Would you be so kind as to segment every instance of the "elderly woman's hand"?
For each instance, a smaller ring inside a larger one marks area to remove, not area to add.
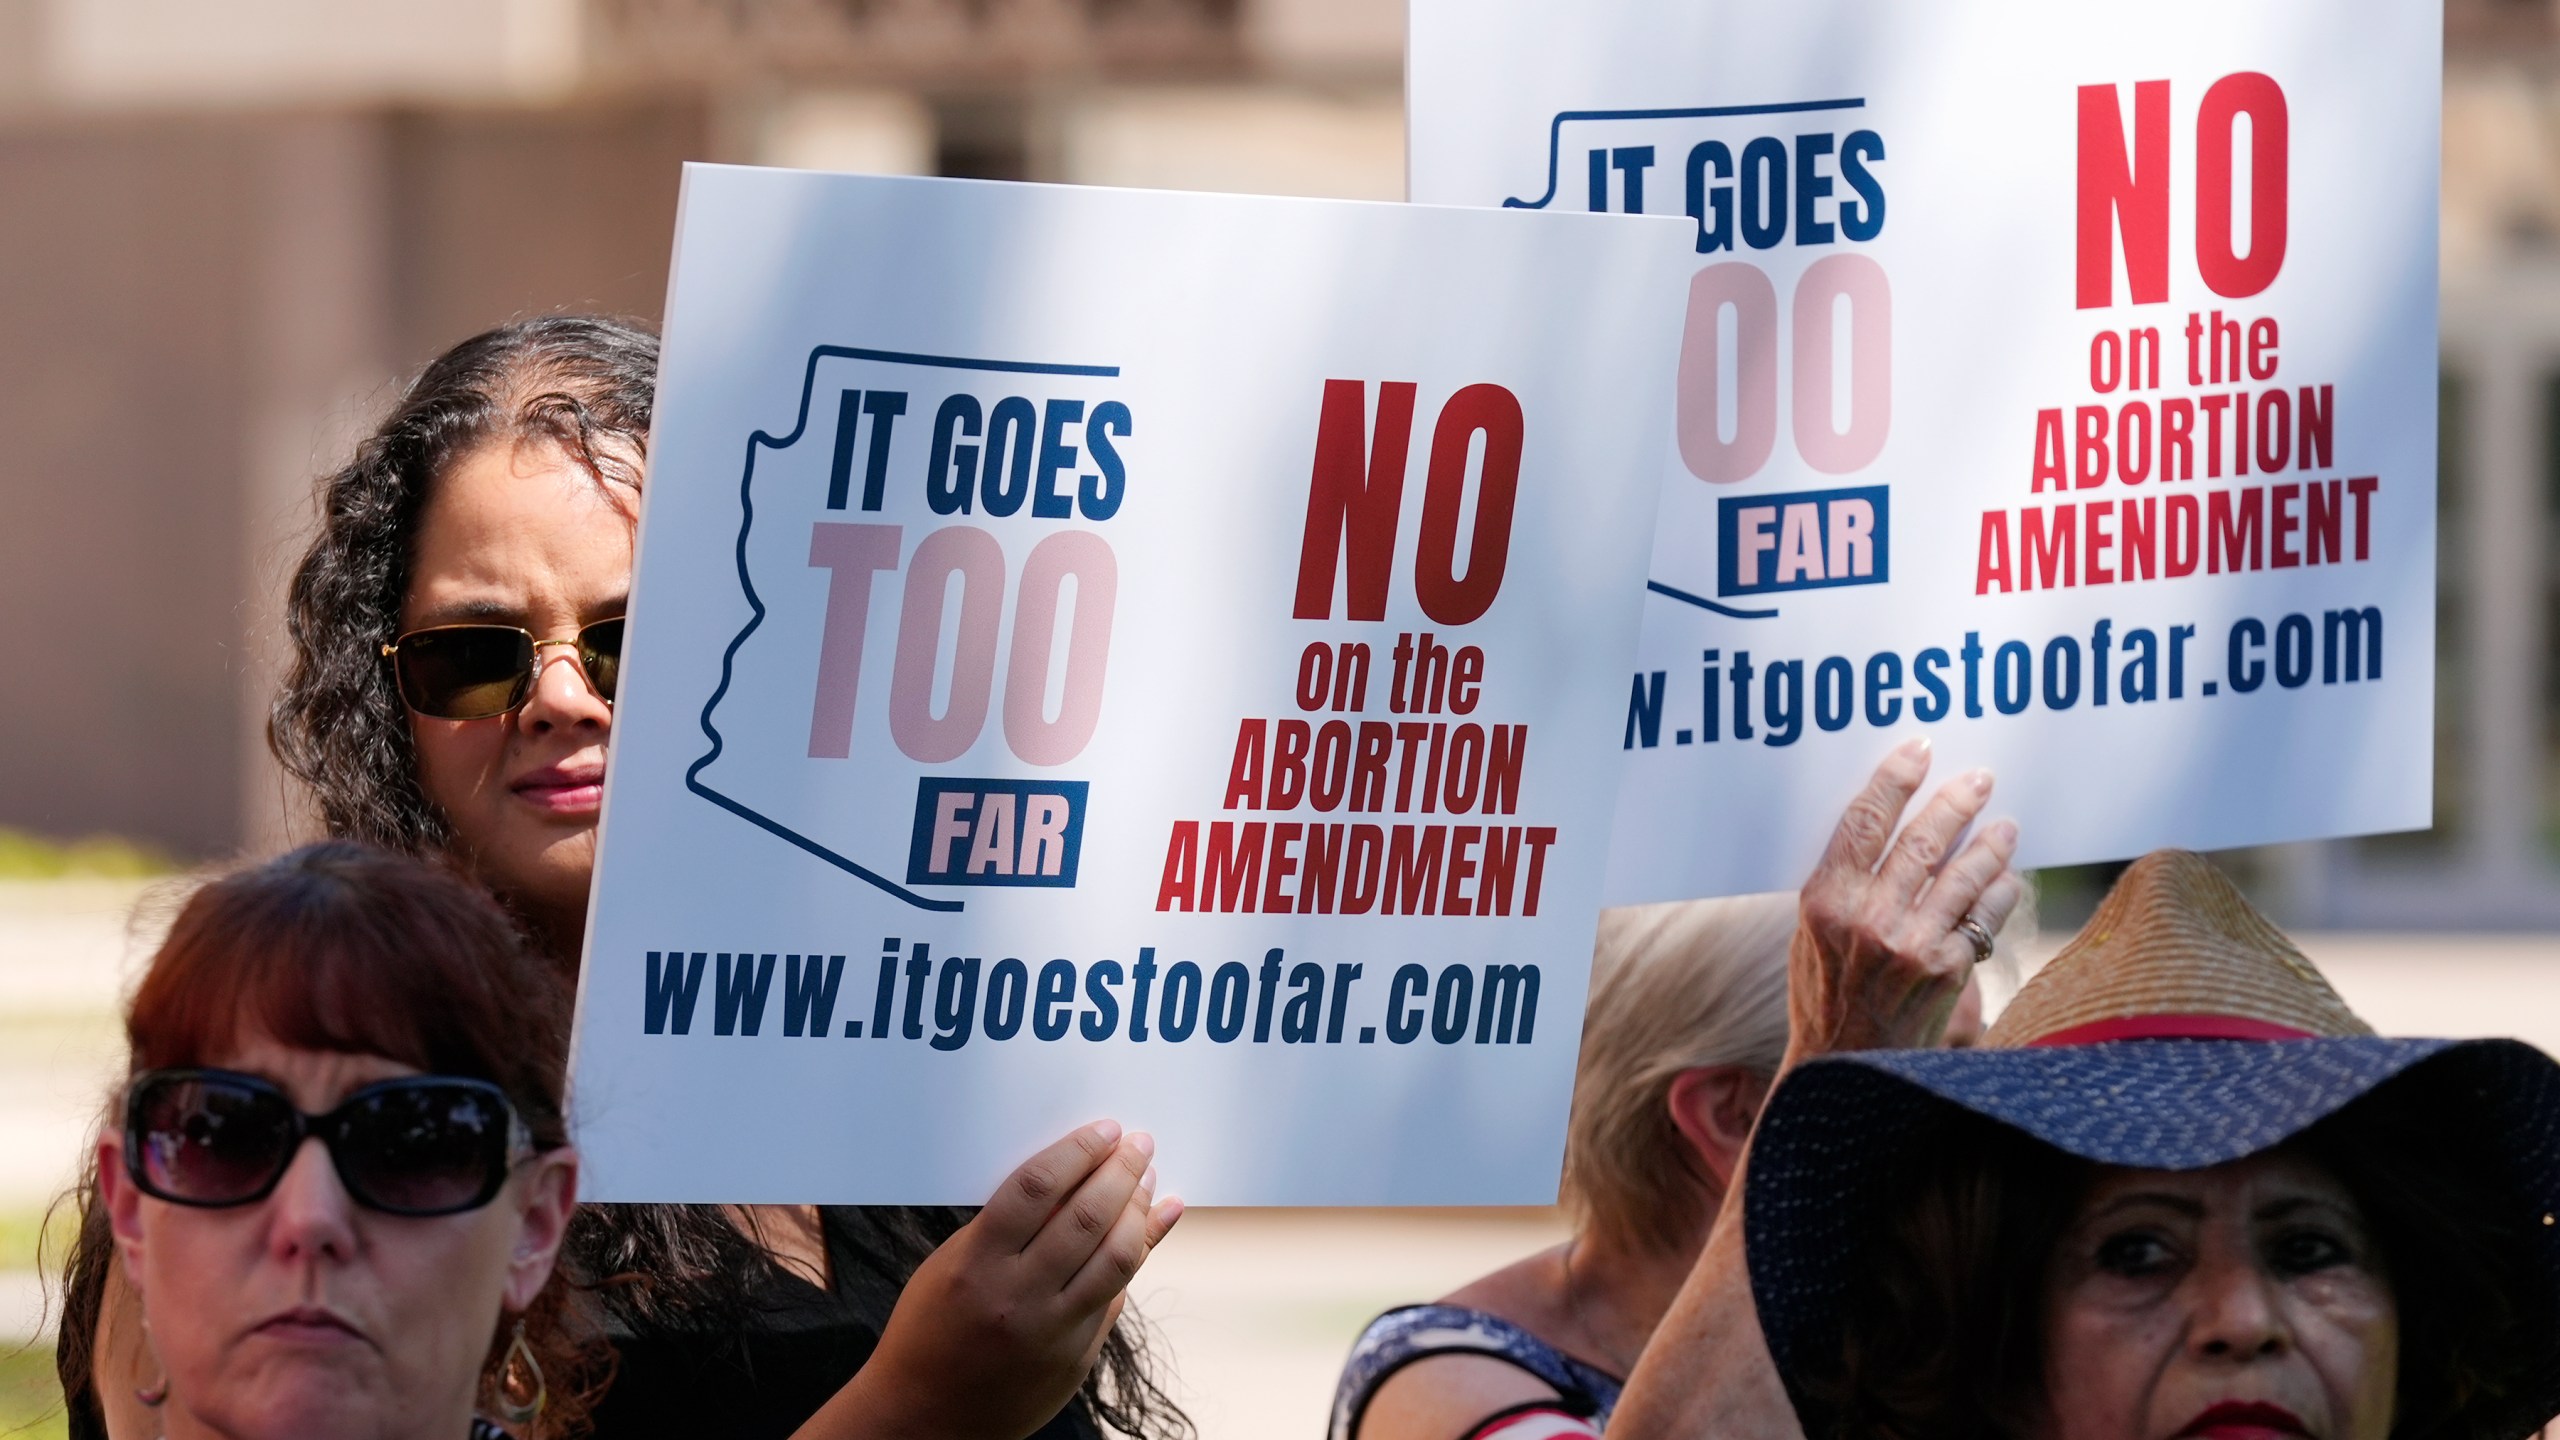
[[[1790,957],[1790,1042],[1783,1068],[1837,1051],[1937,1045],[1977,963],[1976,939],[1959,927],[1970,917],[1986,936],[1995,934],[2024,894],[2023,880],[2008,869],[2018,834],[2008,821],[1992,825],[1957,848],[1991,794],[1991,777],[1979,770],[1949,781],[1896,838],[1895,826],[1928,774],[1928,746],[1916,739],[1889,756],[1846,812],[1817,869],[1801,892],[1799,924]],[[1724,1204],[1697,1264],[1644,1350],[1610,1423],[1611,1440],[1803,1440],[1762,1336],[1744,1254],[1743,1206]],[[1745,1184],[1738,1171],[1731,1190],[1738,1197]]]
[[[1177,1198],[1156,1202],[1152,1139],[1104,1120],[1081,1128],[1039,1153],[1010,1175],[982,1211],[931,1255],[908,1281],[870,1360],[847,1386],[796,1433],[805,1440],[836,1436],[929,1436],[941,1440],[1019,1440],[1049,1421],[1075,1397],[1125,1303],[1127,1284],[1183,1211]]]
[[[1948,781],[1896,839],[1894,828],[1929,772],[1928,742],[1914,739],[1889,755],[1847,810],[1815,872],[1801,892],[1801,918],[1791,957],[1789,1062],[1845,1050],[1924,1047],[1937,1044],[1978,959],[1975,937],[1960,927],[1970,918],[1986,936],[1995,935],[2024,894],[2023,880],[2008,868],[2018,840],[2014,822],[1996,822],[1956,848],[1987,802],[1994,784],[1988,771],[1972,771]]]

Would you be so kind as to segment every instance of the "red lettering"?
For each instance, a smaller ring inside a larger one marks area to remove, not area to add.
[[[2300,469],[2329,468],[2332,463],[2332,421],[2333,389],[2331,385],[2300,387],[2297,408],[2299,438],[2296,448]]]
[[[1387,780],[1387,768],[1393,745],[1393,729],[1387,721],[1362,721],[1359,725],[1356,750],[1353,760],[1348,805],[1352,811],[1372,811],[1382,808]]]
[[[2019,589],[2026,591],[2071,587],[2076,584],[2076,525],[2073,505],[2066,504],[2053,507],[2050,513],[2032,509],[2021,512]]]
[[[2142,401],[2129,401],[2118,411],[2116,427],[2116,448],[2119,476],[2125,485],[2141,484],[2149,476],[2152,463],[2152,413],[2149,403]]]
[[[1460,715],[1470,715],[1480,700],[1480,685],[1484,674],[1485,656],[1480,647],[1464,646],[1457,650],[1453,660],[1448,697],[1450,712]]]
[[[2263,565],[2263,526],[2264,490],[2253,485],[2236,491],[2220,490],[2209,493],[2207,508],[2207,573],[2261,569]]]
[[[1288,914],[1296,897],[1284,892],[1284,882],[1296,875],[1299,862],[1290,850],[1298,842],[1304,827],[1300,822],[1275,822],[1271,827],[1271,842],[1262,891],[1261,909],[1263,913]]]
[[[2198,502],[2192,493],[2167,496],[2163,575],[2167,578],[2178,578],[2194,573],[2200,553],[2201,522]]]
[[[1393,827],[1386,858],[1380,914],[1435,914],[1437,909],[1447,827],[1439,825],[1419,826],[1400,824]]]
[[[2077,262],[2077,308],[2101,308],[2113,305],[2115,237],[2121,232],[2132,304],[2157,303],[2168,299],[2170,149],[2168,80],[2136,83],[2134,142],[2128,151],[2116,85],[2083,85],[2078,89]]]
[[[1977,595],[1988,594],[1995,582],[2000,593],[2009,593],[2012,588],[2008,516],[2004,509],[1983,512],[1978,547],[1977,572]]]
[[[2250,379],[2262,382],[2273,378],[2278,367],[2280,328],[2272,317],[2258,317],[2248,326],[2246,372]]]
[[[1193,911],[1199,829],[1198,821],[1183,820],[1173,824],[1160,881],[1158,908],[1160,912],[1178,908],[1184,911]]]
[[[1266,745],[1266,721],[1258,718],[1248,718],[1241,721],[1223,806],[1227,809],[1262,809],[1262,784]]]
[[[2121,566],[2120,579],[2127,583],[2154,578],[2157,573],[2156,500],[2148,496],[2123,501],[2119,510]]]
[[[2324,482],[2310,482],[2307,486],[2306,562],[2313,565],[2336,563],[2342,558],[2341,539],[2341,523],[2343,516],[2343,499],[2341,481],[2331,480]]]
[[[2196,402],[2206,421],[2206,478],[2218,478],[2222,475],[2223,423],[2224,413],[2232,407],[2230,395],[2214,394],[2201,397]]]
[[[2230,397],[2234,429],[2233,472],[2235,476],[2249,474],[2251,453],[2249,437],[2250,411],[2248,394],[2244,391]]]
[[[2358,477],[2347,480],[2347,489],[2353,502],[2354,560],[2364,561],[2369,558],[2370,515],[2369,502],[2378,487],[2378,477]]]
[[[1302,878],[1297,905],[1298,913],[1333,914],[1337,884],[1342,866],[1345,826],[1335,825],[1308,825]]]
[[[2221,78],[2208,90],[2199,112],[2197,130],[2196,264],[2204,281],[2216,293],[2236,300],[2267,290],[2281,270],[2287,245],[2288,111],[2281,87],[2262,72],[2241,72]],[[2250,118],[2250,254],[2239,257],[2232,248],[2233,146],[2235,118],[2244,111]],[[2083,99],[2083,130],[2087,127],[2087,100]],[[2087,307],[2085,275],[2082,306]]]
[[[1530,827],[1525,834],[1530,851],[1530,857],[1525,886],[1523,915],[1535,917],[1541,888],[1546,851],[1555,841],[1558,833],[1555,827]]]
[[[1335,571],[1343,569],[1348,619],[1376,621],[1384,618],[1417,386],[1410,382],[1383,382],[1374,437],[1367,434],[1365,382],[1338,379],[1325,382],[1293,614],[1298,619],[1331,620]]]
[[[1309,801],[1318,811],[1329,812],[1339,807],[1345,794],[1353,745],[1353,733],[1349,722],[1331,719],[1317,731],[1310,769]]]
[[[2261,472],[2274,473],[2286,468],[2290,460],[2292,435],[2291,396],[2281,388],[2261,392],[2257,402],[2255,459]]]
[[[1349,827],[1349,841],[1343,868],[1343,890],[1340,914],[1366,914],[1378,901],[1380,869],[1385,843],[1384,831],[1377,825],[1360,824]]]
[[[2049,489],[2060,491],[2068,489],[2062,414],[2058,407],[2038,411],[2032,468],[2031,493],[2041,493]]]
[[[1510,814],[1516,811],[1524,762],[1528,728],[1524,723],[1493,726],[1487,752],[1484,797],[1480,812]]]
[[[1305,796],[1308,776],[1307,763],[1313,745],[1313,732],[1307,722],[1295,718],[1278,721],[1265,808],[1278,811],[1295,808]]]
[[[2075,484],[2080,490],[2104,485],[2109,473],[2109,415],[2104,406],[2080,406],[2074,411],[2077,435]]]
[[[1231,912],[1241,910],[1250,913],[1255,909],[1262,860],[1265,822],[1212,821],[1205,855],[1202,861],[1198,905],[1202,911]]]
[[[1510,915],[1522,832],[1520,827],[1501,827],[1487,830],[1475,914],[1505,916]]]
[[[1442,410],[1432,440],[1414,581],[1418,601],[1429,618],[1444,625],[1465,625],[1483,616],[1502,585],[1515,506],[1524,436],[1524,418],[1517,397],[1499,385],[1476,383],[1456,392]],[[1457,532],[1473,438],[1480,432],[1484,438],[1467,576],[1453,574]]]
[[[1475,897],[1465,892],[1465,882],[1475,877],[1479,864],[1472,853],[1480,842],[1484,832],[1480,826],[1464,825],[1453,827],[1449,844],[1447,876],[1440,903],[1441,914],[1463,916],[1475,913]]]
[[[2161,478],[2163,482],[2189,480],[2194,477],[2192,434],[2195,413],[2193,401],[2183,398],[2170,398],[2161,401]]]
[[[2295,568],[2301,563],[2301,556],[2291,537],[2301,528],[2302,517],[2292,508],[2299,504],[2302,487],[2299,483],[2283,483],[2272,486],[2269,503],[2272,511],[2270,547],[2271,568]]]
[[[2102,522],[2112,519],[2116,503],[2109,500],[2095,500],[2082,505],[2084,534],[2082,542],[2087,582],[2092,585],[2111,584],[2116,578],[2105,556],[2115,542],[2115,535],[2102,527]]]

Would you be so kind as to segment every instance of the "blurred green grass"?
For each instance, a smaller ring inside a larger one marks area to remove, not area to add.
[[[114,836],[97,836],[65,841],[0,826],[0,880],[35,880],[73,878],[134,879],[165,875],[179,868],[175,859],[150,846]]]
[[[60,1388],[54,1371],[53,1344],[49,1340],[0,1347],[0,1440],[67,1440],[67,1428]]]
[[[28,1342],[13,1337],[0,1340],[0,1440],[67,1440],[67,1429],[53,1363],[53,1342],[48,1338]],[[67,1205],[49,1212],[42,1208],[0,1211],[0,1271],[31,1271],[40,1268],[58,1274],[76,1222]]]
[[[59,1270],[76,1228],[76,1217],[70,1204],[55,1207],[19,1210],[0,1210],[0,1271]]]

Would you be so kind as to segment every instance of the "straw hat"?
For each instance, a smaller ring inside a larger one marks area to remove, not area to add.
[[[2544,1328],[2542,1373],[2521,1378],[2507,1408],[2471,1428],[2474,1435],[2523,1437],[2560,1411],[2560,1230],[2544,1220],[2560,1207],[2560,1064],[2521,1042],[2377,1038],[2301,953],[2201,856],[2162,850],[2130,866],[2081,933],[2024,987],[1977,1050],[1870,1052],[1830,1057],[1798,1068],[1773,1094],[1753,1142],[1745,1195],[1745,1234],[1754,1296],[1772,1354],[1809,1435],[1830,1434],[1833,1417],[1800,1386],[1810,1360],[1839,1351],[1842,1303],[1862,1240],[1874,1232],[1896,1175],[1961,1110],[2001,1123],[2076,1157],[2126,1168],[2180,1170],[2214,1167],[2278,1145],[2382,1086],[2422,1087],[2480,1163],[2477,1177],[2527,1220],[2538,1253],[2512,1256],[2526,1308]]]
[[[2130,865],[2082,930],[2015,999],[1984,1039],[1989,1047],[2051,1046],[2121,1039],[2172,1038],[2295,1039],[2373,1034],[2286,936],[2254,908],[2217,868],[2192,852],[2163,849]]]

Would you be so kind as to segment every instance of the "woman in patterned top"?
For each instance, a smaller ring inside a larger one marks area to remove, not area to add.
[[[1624,1379],[1691,1271],[1724,1201],[1743,1147],[1790,1041],[1789,954],[1798,933],[1798,896],[1783,894],[1629,908],[1603,912],[1568,1135],[1563,1198],[1576,1224],[1573,1239],[1471,1282],[1437,1303],[1388,1311],[1361,1336],[1338,1384],[1330,1440],[1548,1440],[1599,1435],[1609,1423]],[[1959,917],[1994,932],[2023,892],[2006,867],[2013,839],[1988,831],[1937,874],[1934,898],[1878,907],[1871,936],[1904,945],[1974,944],[1949,929]],[[1953,781],[1905,834],[1943,856],[1989,798],[1987,776]],[[1888,799],[1896,816],[1924,777],[1926,760],[1907,753],[1887,762],[1865,800]],[[1945,1026],[1956,1044],[1980,1031],[1979,989],[1969,987]],[[1841,882],[1818,873],[1813,898],[1838,893]],[[1941,925],[1931,907],[1956,906]]]

